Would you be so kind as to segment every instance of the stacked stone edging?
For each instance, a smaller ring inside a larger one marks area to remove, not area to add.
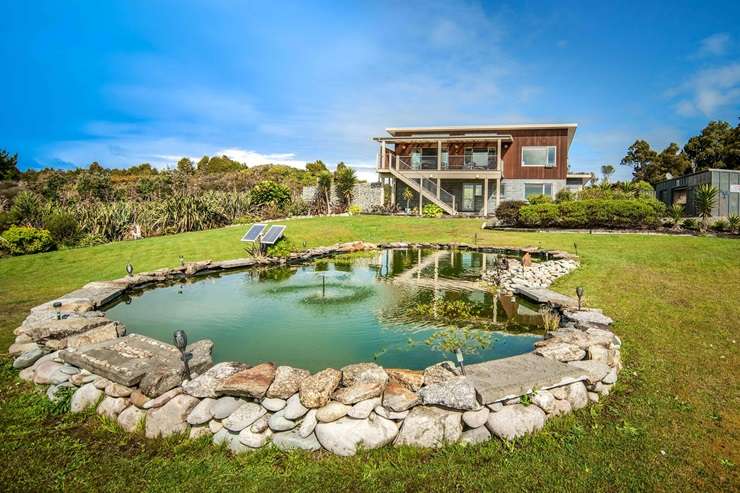
[[[132,343],[159,345],[164,352],[174,347],[140,336],[125,336],[125,326],[107,318],[99,309],[130,290],[201,274],[257,266],[300,262],[335,254],[384,248],[453,248],[503,253],[530,254],[545,260],[528,268],[514,265],[509,279],[527,279],[540,288],[576,267],[574,258],[564,252],[543,252],[536,249],[497,248],[464,244],[414,243],[373,244],[354,241],[292,254],[287,258],[252,258],[213,262],[191,262],[179,267],[148,272],[111,281],[89,283],[82,288],[32,309],[24,323],[15,331],[17,338],[10,351],[18,356],[14,363],[22,378],[47,387],[47,396],[52,400],[63,387],[74,388],[69,411],[79,412],[94,405],[98,414],[107,416],[131,433],[143,428],[146,438],[184,434],[192,438],[210,436],[215,444],[225,444],[237,454],[272,444],[281,449],[327,450],[338,455],[354,455],[359,448],[375,448],[390,444],[435,447],[454,442],[473,444],[497,437],[510,440],[541,429],[547,419],[579,409],[609,393],[621,368],[621,341],[611,330],[612,320],[597,310],[571,310],[560,307],[561,327],[536,344],[533,354],[565,363],[582,372],[582,377],[545,390],[536,385],[522,394],[491,402],[483,402],[471,381],[452,362],[441,362],[422,371],[383,368],[374,363],[357,363],[338,369],[329,368],[313,374],[301,369],[264,363],[253,366],[236,362],[211,363],[212,342],[203,339],[188,347],[197,362],[192,380],[183,380],[182,371],[168,367],[152,369],[142,378],[108,373],[107,378],[69,362],[90,367],[78,354],[88,348]]]

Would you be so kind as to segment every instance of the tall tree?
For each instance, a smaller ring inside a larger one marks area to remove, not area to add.
[[[646,177],[648,173],[653,166],[657,157],[657,153],[653,150],[647,141],[638,139],[628,148],[627,153],[621,161],[621,165],[629,166],[633,168],[633,176],[635,179],[648,181]]]
[[[16,154],[11,156],[6,150],[0,150],[0,180],[17,180],[20,176],[20,172],[17,167],[17,163],[18,155]]]
[[[702,130],[701,134],[690,138],[684,147],[684,151],[697,170],[712,168],[727,169],[740,169],[740,125],[734,128],[726,121],[712,121]]]
[[[328,169],[324,163],[320,160],[316,160],[315,162],[306,163],[305,167],[307,171],[314,175],[318,175],[323,172],[328,172]]]
[[[181,172],[189,175],[194,173],[195,169],[194,163],[191,159],[187,157],[182,157],[177,163],[177,170]]]
[[[610,178],[610,177],[615,171],[614,167],[611,165],[606,164],[608,165],[602,165],[601,168],[601,172],[603,176],[603,181],[607,183],[609,182]]]

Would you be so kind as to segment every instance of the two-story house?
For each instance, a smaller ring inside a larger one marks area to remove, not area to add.
[[[402,208],[416,208],[420,211],[427,202],[438,204],[448,214],[488,215],[493,213],[500,202],[506,200],[526,200],[529,196],[543,194],[554,197],[561,188],[580,189],[591,177],[590,173],[568,173],[568,151],[576,130],[577,124],[512,124],[498,125],[404,128],[386,128],[388,136],[374,137],[380,146],[377,167],[381,182],[390,186],[393,202]],[[412,193],[403,193],[408,188]]]

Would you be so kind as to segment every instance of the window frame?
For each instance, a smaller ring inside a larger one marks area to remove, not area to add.
[[[544,195],[549,197],[554,198],[553,192],[554,188],[552,183],[544,182],[525,182],[524,185],[524,200],[529,201],[526,188],[529,186],[537,186],[541,187],[541,192],[533,194],[531,195]],[[550,186],[550,192],[548,193],[545,192],[545,187]]]
[[[521,146],[521,158],[520,162],[522,167],[534,167],[553,168],[557,168],[557,145],[545,145],[543,146]],[[554,157],[552,165],[548,163],[542,164],[525,164],[524,159],[524,154],[525,150],[545,150],[546,154],[546,160],[549,156],[549,151],[551,148],[554,149],[553,157]]]

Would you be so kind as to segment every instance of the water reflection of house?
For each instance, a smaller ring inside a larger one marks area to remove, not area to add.
[[[541,324],[541,316],[538,310],[535,309],[520,302],[514,295],[502,294],[499,297],[499,302],[505,313],[509,321],[515,321],[522,325],[530,325],[537,326]]]

